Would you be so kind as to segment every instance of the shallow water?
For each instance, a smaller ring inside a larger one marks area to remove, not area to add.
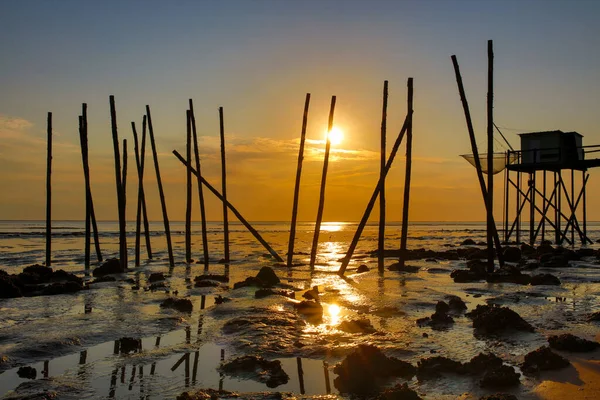
[[[231,264],[227,266],[216,263],[223,257],[221,223],[209,223],[210,273],[229,275],[230,283],[217,288],[194,288],[194,277],[204,273],[204,265],[179,263],[169,269],[161,223],[151,223],[154,259],[148,262],[142,240],[142,265],[133,268],[133,234],[128,235],[130,271],[114,282],[92,284],[90,289],[75,294],[0,300],[0,354],[9,358],[0,365],[0,393],[10,397],[18,386],[19,394],[55,390],[64,398],[173,398],[179,393],[196,388],[209,388],[245,392],[284,391],[309,395],[335,394],[333,366],[359,343],[373,343],[389,354],[413,363],[432,354],[465,361],[482,351],[492,351],[515,367],[528,352],[546,343],[546,335],[567,331],[591,339],[599,327],[586,322],[584,316],[600,308],[600,269],[593,259],[574,263],[568,270],[537,270],[536,273],[555,273],[563,283],[560,287],[478,283],[454,284],[448,275],[452,269],[465,266],[465,261],[412,261],[422,269],[413,274],[387,272],[381,277],[376,270],[377,260],[367,253],[376,248],[377,225],[367,225],[344,280],[335,274],[356,228],[356,223],[325,223],[321,232],[318,262],[314,273],[309,272],[307,255],[296,255],[294,261],[305,265],[290,269],[275,266],[272,258],[241,224],[231,224]],[[448,331],[417,327],[415,320],[433,313],[436,302],[451,294],[460,296],[470,309],[490,301],[510,307],[537,328],[536,333],[510,334],[494,338],[475,338],[470,320],[460,314]],[[227,289],[266,265],[273,266],[282,281],[302,291],[318,285],[326,314],[320,323],[308,322],[294,313],[294,301],[278,296],[254,299],[254,288]],[[40,222],[4,222],[0,222],[0,268],[15,274],[25,266],[44,261],[44,224]],[[483,242],[486,226],[474,223],[410,224],[409,248],[444,250],[469,238]],[[281,361],[290,382],[272,389],[257,381],[220,375],[217,369],[221,361],[245,354],[256,354]],[[91,281],[91,273],[83,268],[83,223],[57,220],[53,229],[53,268],[72,272]],[[451,376],[422,383],[414,379],[408,384],[430,399],[453,399],[467,392],[475,396],[491,392],[479,388],[476,378]],[[256,223],[255,227],[283,258],[287,250],[288,223]],[[101,248],[105,259],[117,255],[118,236],[115,223],[99,223]],[[368,318],[379,333],[367,335],[345,333],[336,328],[342,320]],[[160,302],[175,293],[192,300],[195,310],[190,314],[159,308]],[[298,229],[295,252],[307,254],[311,248],[313,223],[300,223]],[[115,341],[124,336],[142,339],[141,351],[131,354],[115,353]],[[172,223],[175,260],[184,260],[183,223]],[[168,274],[166,290],[147,291],[147,279],[153,271]],[[539,381],[523,377],[521,387],[512,391],[521,398],[536,398],[531,391]],[[230,321],[245,318],[254,319],[249,327],[225,335],[222,327]],[[387,248],[398,248],[400,224],[390,224],[386,231]],[[202,258],[200,224],[194,224],[193,258]],[[18,378],[18,366],[36,367],[37,380]],[[588,224],[588,235],[594,240],[600,237],[600,224]],[[214,306],[215,294],[231,298],[231,302]],[[358,275],[354,272],[360,263],[368,265],[372,271]],[[340,313],[329,313],[329,305],[339,305]],[[131,290],[136,283],[142,289]]]

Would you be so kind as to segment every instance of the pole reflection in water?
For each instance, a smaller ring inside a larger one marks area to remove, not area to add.
[[[298,376],[300,388],[300,392],[301,394],[305,394],[304,380],[303,374],[302,363],[302,359],[299,357],[296,358],[297,364]]]
[[[114,398],[116,389],[117,379],[118,368],[115,368],[112,373],[111,376],[110,388],[109,393],[109,398]]]
[[[140,365],[139,368],[139,375],[140,393],[140,398],[143,399],[144,397],[144,378],[143,365]]]
[[[121,369],[121,377],[120,381],[123,385],[125,382],[125,367],[124,365]]]
[[[133,387],[134,380],[135,380],[136,367],[134,364],[132,367],[132,374],[130,379],[129,384],[128,390],[131,391]]]
[[[325,378],[326,393],[329,394],[331,393],[330,381],[329,376],[329,366],[327,361],[323,361],[324,376]]]
[[[192,386],[195,386],[197,379],[198,364],[199,358],[199,351],[196,351],[194,357],[193,369],[192,376]]]
[[[219,391],[222,391],[223,389],[224,375],[221,371],[219,374],[220,378],[219,379]],[[225,351],[226,350],[222,349],[220,351],[220,359],[221,363],[224,361],[225,357]]]
[[[45,360],[47,361],[44,361],[43,373],[43,377],[46,378],[48,378],[49,374],[49,360]]]

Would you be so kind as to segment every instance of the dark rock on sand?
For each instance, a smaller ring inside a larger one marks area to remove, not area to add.
[[[34,264],[23,269],[23,273],[26,273],[35,274],[43,278],[43,281],[48,281],[53,272],[52,268],[44,266],[38,264]]]
[[[369,394],[375,392],[380,384],[393,377],[402,377],[408,379],[412,378],[415,374],[416,368],[411,364],[392,357],[388,357],[384,354],[376,347],[372,345],[359,345],[357,349],[334,367],[333,371],[338,375],[334,380],[334,386],[342,393],[350,393],[362,395]]]
[[[600,347],[600,343],[575,336],[571,334],[563,334],[555,336],[551,336],[547,339],[551,348],[557,350],[561,351],[578,352],[588,352],[593,351]]]
[[[504,261],[509,262],[518,262],[521,260],[522,254],[521,250],[519,248],[515,247],[505,247],[503,250],[503,257]]]
[[[230,302],[231,300],[230,298],[224,297],[220,295],[217,295],[214,299],[215,304],[218,305],[226,302]]]
[[[598,311],[591,314],[587,317],[587,321],[590,322],[596,321],[600,321],[600,311]]]
[[[561,356],[551,351],[550,347],[544,346],[525,355],[524,361],[520,369],[527,374],[534,374],[540,371],[560,369],[567,367],[571,364],[569,361]]]
[[[537,247],[536,252],[537,256],[540,257],[545,254],[554,254],[554,249],[552,245],[550,244],[544,243]]]
[[[290,292],[283,290],[276,290],[265,288],[264,288],[257,290],[255,293],[255,298],[258,298],[257,299],[266,297],[274,295],[281,296],[294,299],[295,298],[295,294],[294,292]]]
[[[435,308],[435,312],[444,314],[448,312],[450,309],[449,305],[443,301],[438,301]]]
[[[128,337],[124,337],[119,339],[118,344],[119,342],[119,353],[124,354],[135,353],[141,350],[142,346],[142,342],[141,339],[137,339]]]
[[[461,246],[474,245],[476,245],[476,242],[472,239],[465,239],[461,244]]]
[[[221,283],[210,280],[200,280],[195,282],[194,287],[198,288],[203,287],[219,287]]]
[[[504,365],[492,369],[488,369],[485,373],[483,377],[480,381],[480,386],[487,388],[499,388],[506,387],[515,386],[520,384],[520,374],[515,371],[513,367]]]
[[[263,285],[261,281],[255,277],[248,277],[243,281],[237,282],[233,284],[233,289],[237,289],[245,287],[262,287]]]
[[[124,269],[121,266],[119,259],[115,258],[110,258],[112,259],[107,259],[105,263],[93,270],[93,276],[96,277],[105,276],[103,275],[112,274],[123,273]]]
[[[378,395],[375,399],[378,400],[422,400],[422,398],[413,390],[408,387],[407,382],[402,384],[398,384],[391,388],[385,390]]]
[[[479,400],[518,400],[518,399],[515,395],[504,393],[495,393],[497,394],[488,395],[480,397]]]
[[[200,389],[193,392],[185,392],[177,396],[176,400],[205,400],[228,399],[253,400],[281,400],[293,398],[293,394],[285,392],[247,392],[241,393],[215,389]]]
[[[318,286],[313,286],[313,288],[309,290],[302,294],[302,297],[308,300],[314,300],[317,302],[321,301],[320,300],[319,295],[320,295]]]
[[[313,301],[303,301],[294,305],[294,306],[298,313],[304,315],[310,320],[321,320],[323,313],[323,308],[320,303]]]
[[[80,284],[78,285],[83,285],[83,279],[73,274],[65,271],[61,269],[62,270],[57,270],[52,273],[50,277],[50,281],[53,282],[64,282],[62,281],[70,282],[74,282]]]
[[[281,282],[280,281],[280,280],[277,276],[274,271],[271,267],[264,266],[260,270],[256,276],[256,278],[260,280],[263,284],[265,286],[273,286]]]
[[[247,356],[239,357],[224,363],[219,368],[220,371],[228,375],[240,378],[251,379],[264,383],[269,387],[272,388],[285,384],[289,381],[289,377],[283,369],[279,360],[269,361],[259,356]]]
[[[161,302],[160,307],[166,308],[170,308],[175,309],[182,312],[192,312],[193,306],[192,302],[188,299],[169,298]]]
[[[19,287],[16,286],[10,276],[6,274],[0,274],[0,298],[9,298],[22,297],[23,295]]]
[[[467,283],[480,281],[486,279],[486,274],[465,269],[458,269],[452,271],[450,275],[453,279],[455,283]]]
[[[505,267],[507,268],[502,268],[495,272],[491,273],[486,276],[486,281],[489,283],[513,283],[518,284],[525,285],[529,284],[531,280],[531,276],[526,274],[522,274],[518,269],[509,267]]]
[[[448,299],[448,304],[450,309],[455,312],[459,312],[463,311],[467,309],[467,307],[465,303],[460,297],[453,295],[449,295],[445,297]]]
[[[165,280],[165,278],[164,274],[160,272],[155,272],[157,273],[153,273],[149,276],[148,281],[149,282],[151,283]]]
[[[468,373],[473,375],[477,375],[486,372],[487,370],[499,368],[503,363],[502,359],[491,353],[480,353],[475,356],[468,362],[464,364],[464,370]]]
[[[370,270],[367,265],[363,264],[362,264],[357,268],[356,272],[358,273],[362,273],[370,271]]]
[[[568,258],[563,255],[554,255],[547,257],[540,257],[540,266],[546,268],[565,268],[569,267],[569,262]]]
[[[539,285],[561,285],[561,282],[559,278],[551,274],[538,274],[531,276],[530,283],[530,285],[534,286]]]
[[[362,319],[358,320],[354,320],[344,321],[339,324],[338,329],[345,332],[350,333],[359,333],[368,334],[376,332],[376,330],[368,319]]]
[[[436,357],[423,358],[417,362],[417,377],[419,381],[440,377],[444,373],[464,373],[464,368],[462,363],[442,356],[434,356]]]
[[[406,265],[402,265],[399,263],[395,263],[388,266],[388,270],[391,271],[401,272],[414,273],[418,272],[421,268],[417,266]]]
[[[473,320],[473,328],[475,328],[478,333],[488,334],[493,333],[507,329],[514,329],[523,331],[534,332],[534,327],[524,320],[515,312],[507,307],[501,307],[493,305],[478,305],[476,309],[466,314],[470,318]]]
[[[196,282],[207,280],[215,281],[225,283],[229,282],[229,277],[228,277],[224,275],[210,274],[206,274],[204,275],[200,275],[195,277],[194,280]]]
[[[26,367],[20,367],[17,372],[17,374],[20,378],[29,379],[36,379],[37,372],[35,368],[28,366],[24,366]]]

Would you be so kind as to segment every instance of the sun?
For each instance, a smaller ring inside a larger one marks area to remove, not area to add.
[[[338,145],[342,142],[344,138],[344,134],[342,130],[338,127],[334,126],[329,133],[329,139],[332,145]]]

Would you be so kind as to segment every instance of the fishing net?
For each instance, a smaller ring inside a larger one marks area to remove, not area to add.
[[[504,170],[508,164],[513,164],[517,159],[517,154],[499,153],[493,153],[493,167],[492,174],[496,174]],[[488,174],[487,153],[484,154],[480,154],[479,157],[483,173]],[[472,165],[476,166],[475,158],[473,154],[460,155]]]

